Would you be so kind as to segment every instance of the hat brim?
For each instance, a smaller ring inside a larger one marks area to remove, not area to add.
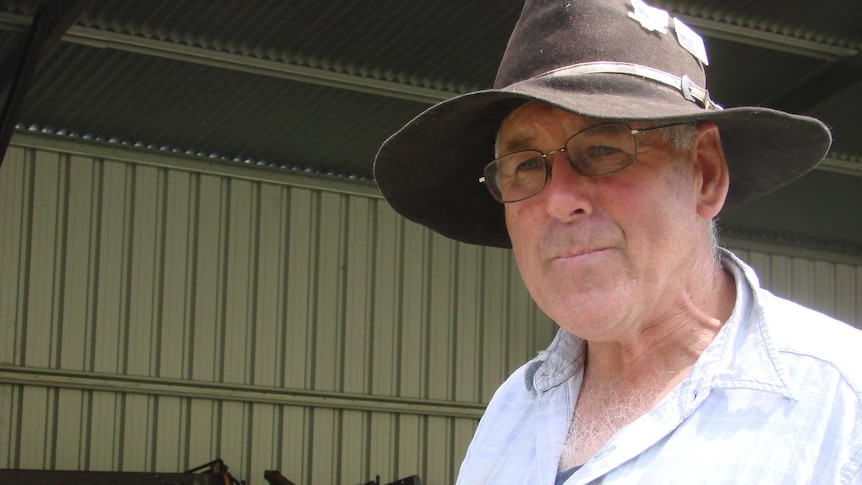
[[[819,120],[761,107],[743,107],[720,110],[705,109],[683,98],[679,92],[635,77],[616,74],[591,74],[568,78],[532,79],[501,89],[472,92],[438,103],[419,115],[383,143],[375,159],[374,174],[378,187],[395,210],[410,219],[455,240],[494,247],[511,247],[501,204],[492,198],[484,184],[479,182],[485,164],[492,159],[496,132],[502,121],[514,108],[528,101],[540,101],[581,116],[605,120],[676,122],[708,120],[718,125],[730,176],[730,187],[724,208],[738,206],[786,185],[809,171],[822,160],[831,143],[830,131]]]

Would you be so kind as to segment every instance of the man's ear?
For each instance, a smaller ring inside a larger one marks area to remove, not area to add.
[[[729,173],[727,164],[721,144],[719,129],[713,122],[700,122],[697,127],[697,132],[694,138],[692,153],[696,177],[698,177],[699,187],[697,211],[700,216],[706,219],[713,219],[723,207],[729,188]]]

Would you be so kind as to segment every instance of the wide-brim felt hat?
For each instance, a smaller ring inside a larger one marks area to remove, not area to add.
[[[527,0],[504,53],[493,88],[464,94],[439,103],[421,113],[382,144],[374,165],[375,180],[382,194],[397,212],[450,238],[469,243],[500,247],[512,247],[504,221],[504,208],[479,181],[485,165],[493,159],[495,137],[502,120],[515,108],[529,101],[538,101],[585,117],[603,120],[674,122],[710,120],[718,126],[730,176],[730,186],[724,208],[738,206],[780,188],[808,172],[823,159],[832,141],[828,128],[818,120],[763,107],[719,108],[708,95],[704,65],[707,61],[701,38],[679,21],[635,0]]]

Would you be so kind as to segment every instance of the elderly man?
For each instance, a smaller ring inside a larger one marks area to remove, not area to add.
[[[801,176],[821,160],[831,141],[820,121],[764,108],[719,108],[709,99],[703,66],[707,61],[702,40],[680,21],[637,0],[528,0],[503,57],[494,89],[462,95],[429,108],[383,144],[374,166],[378,185],[395,210],[458,241],[512,248],[520,273],[533,299],[561,328],[548,349],[516,371],[495,394],[477,430],[459,474],[460,484],[691,483],[860,483],[862,458],[862,334],[853,328],[761,290],[753,270],[716,243],[714,220],[723,207],[738,205],[776,189]]]

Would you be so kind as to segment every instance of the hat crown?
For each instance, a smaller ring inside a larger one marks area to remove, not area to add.
[[[726,207],[737,206],[790,183],[816,165],[828,150],[831,139],[827,127],[815,119],[759,107],[739,107],[722,110],[712,104],[707,93],[703,65],[707,62],[701,38],[663,11],[650,8],[640,0],[527,0],[502,60],[494,88],[459,95],[430,107],[383,143],[375,161],[375,180],[388,202],[401,214],[457,241],[511,248],[503,208],[479,182],[484,165],[493,157],[494,140],[502,120],[516,107],[528,101],[541,102],[584,117],[608,120],[648,120],[657,122],[708,121],[718,126],[730,176]]]
[[[511,36],[496,76],[494,87],[500,89],[563,67],[592,62],[613,62],[643,65],[669,73],[679,78],[686,76],[699,86],[706,88],[706,80],[703,66],[697,58],[679,44],[672,21],[663,30],[651,30],[641,24],[635,5],[640,0],[527,0]]]

